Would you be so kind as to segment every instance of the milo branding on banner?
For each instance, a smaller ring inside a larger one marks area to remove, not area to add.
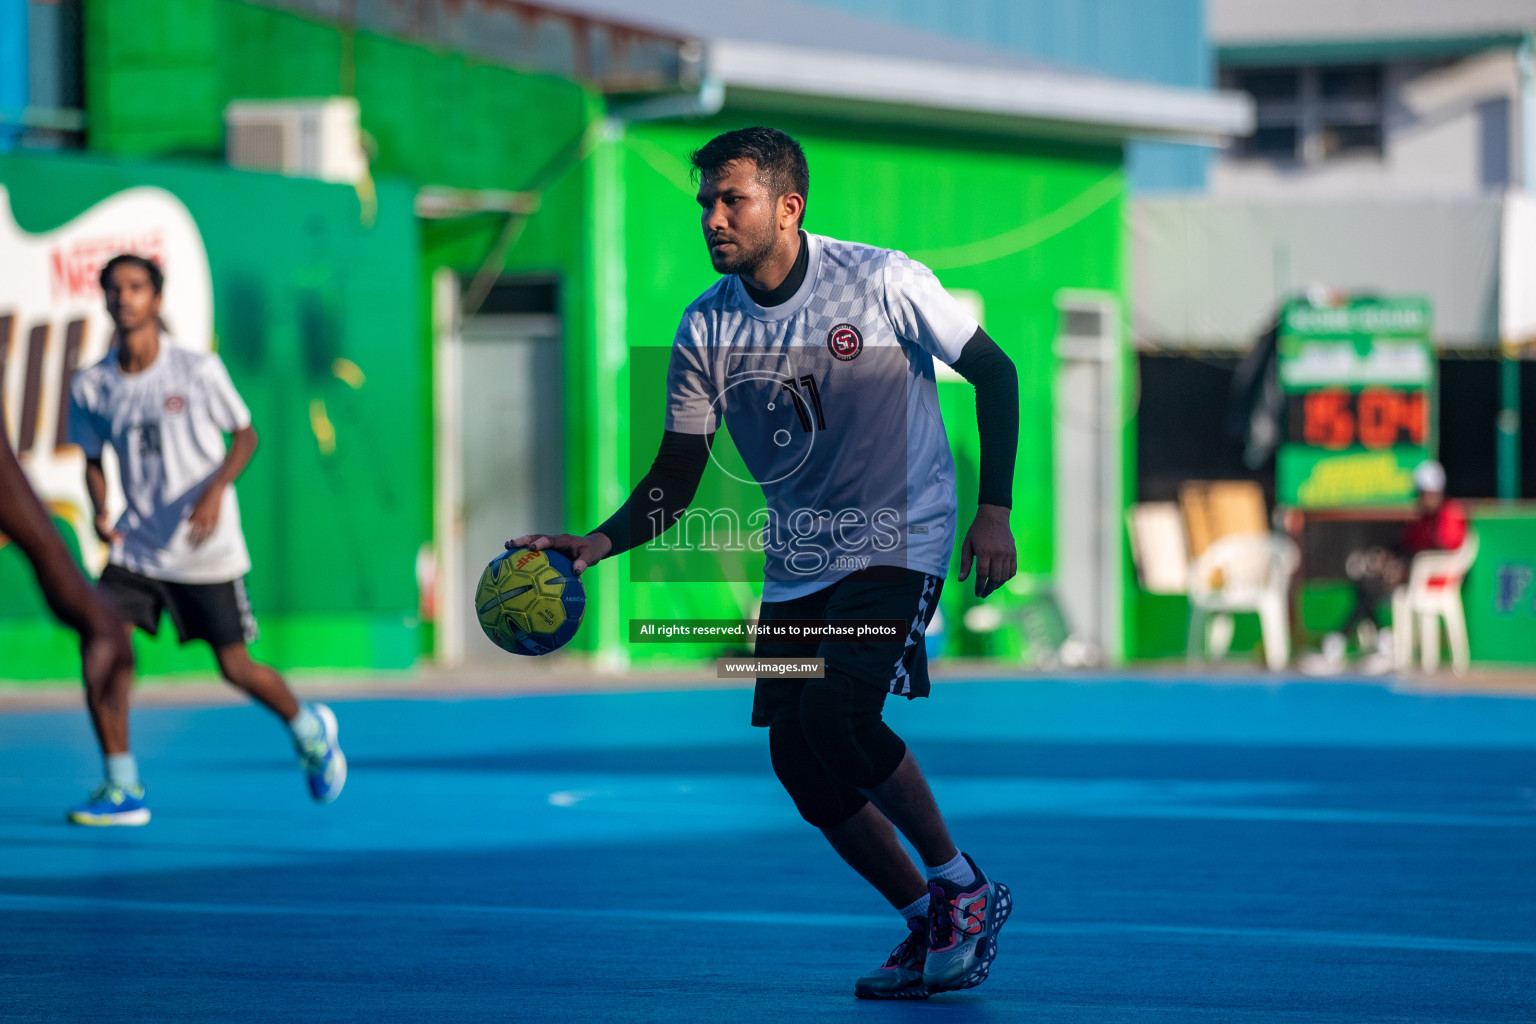
[[[9,436],[35,489],[54,515],[71,524],[88,567],[99,572],[107,549],[95,538],[81,450],[67,442],[67,395],[73,372],[104,357],[114,332],[98,282],[100,267],[115,254],[127,252],[155,259],[167,274],[161,318],[180,345],[207,351],[212,339],[212,287],[207,255],[201,235],[187,208],[171,193],[152,187],[134,187],[107,198],[56,229],[39,234],[26,233],[14,220],[9,193],[0,185],[0,399]],[[110,513],[117,515],[123,506],[111,449],[106,450]]]

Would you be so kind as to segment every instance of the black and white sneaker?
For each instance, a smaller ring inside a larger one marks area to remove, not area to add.
[[[974,987],[986,980],[997,950],[997,934],[1011,912],[1011,894],[1007,886],[988,879],[966,854],[965,859],[975,873],[975,881],[963,887],[944,879],[930,879],[930,904],[927,953],[922,980],[930,993]]]
[[[883,965],[859,978],[855,986],[855,996],[866,999],[922,999],[928,997],[929,991],[924,982],[924,967],[927,955],[929,923],[926,918],[916,917],[908,920],[909,936],[894,949]]]

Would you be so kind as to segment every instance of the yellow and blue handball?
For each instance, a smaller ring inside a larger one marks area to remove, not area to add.
[[[495,556],[482,574],[476,594],[478,620],[487,636],[502,649],[516,654],[533,656],[547,654],[567,644],[579,627],[586,603],[584,588],[574,572],[569,558],[557,551],[516,548]]]

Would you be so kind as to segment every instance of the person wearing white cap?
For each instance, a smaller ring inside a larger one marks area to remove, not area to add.
[[[1431,459],[1418,464],[1413,473],[1418,516],[1406,529],[1399,543],[1390,551],[1379,547],[1351,553],[1346,563],[1346,571],[1355,584],[1358,597],[1356,607],[1339,631],[1324,636],[1321,655],[1312,655],[1301,662],[1303,669],[1318,675],[1343,669],[1347,635],[1358,628],[1362,650],[1367,652],[1361,661],[1361,670],[1370,673],[1385,672],[1391,663],[1388,635],[1378,629],[1376,612],[1390,597],[1392,591],[1406,580],[1413,555],[1430,550],[1453,550],[1460,547],[1467,535],[1467,515],[1460,503],[1445,497],[1446,475],[1442,465]]]
[[[1413,479],[1416,491],[1421,495],[1428,494],[1438,495],[1443,498],[1445,487],[1445,472],[1441,464],[1433,460],[1426,460],[1416,467],[1413,474]]]

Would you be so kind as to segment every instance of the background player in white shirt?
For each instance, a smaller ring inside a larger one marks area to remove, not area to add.
[[[345,783],[346,763],[337,743],[336,717],[324,704],[301,704],[275,669],[251,660],[247,645],[257,637],[243,579],[250,566],[233,485],[255,451],[257,440],[248,411],[217,355],[193,352],[175,345],[159,319],[163,278],[158,264],[135,255],[118,255],[103,267],[100,283],[117,332],[105,359],[77,373],[70,387],[69,438],[83,448],[97,534],[111,545],[108,565],[97,585],[135,626],[155,635],[163,612],[168,612],[183,643],[201,639],[212,647],[222,676],[279,716],[289,728],[314,800],[334,801]],[[99,694],[88,688],[88,704],[105,757],[106,780],[85,805],[71,812],[70,821],[91,825],[144,824],[149,817],[135,759],[128,751],[127,682]],[[115,452],[127,508],[115,524],[108,519],[103,451],[109,444]]]
[[[812,235],[801,230],[810,173],[798,143],[774,129],[750,128],[720,135],[693,154],[704,233],[714,268],[725,275],[686,310],[670,355],[666,429],[656,461],[617,514],[588,535],[528,535],[507,544],[563,550],[579,573],[602,558],[648,542],[672,524],[693,499],[721,419],[768,502],[762,620],[898,620],[908,627],[895,641],[798,643],[758,640],[757,657],[824,657],[825,679],[758,678],[752,724],[767,727],[774,769],[805,820],[820,828],[836,851],[900,911],[910,931],[883,966],[858,979],[854,993],[865,998],[908,999],[979,984],[987,976],[1012,899],[1006,886],[988,879],[954,844],[916,759],[880,718],[886,695],[926,696],[928,684],[922,635],[937,603],[953,545],[957,505],[954,468],[938,407],[933,358],[943,359],[976,386],[981,444],[979,509],[961,547],[961,581],[976,567],[976,596],[984,597],[1016,573],[1016,555],[1008,521],[1018,429],[1018,381],[1011,361],[922,266],[901,253]],[[899,828],[925,863],[921,872],[896,837]]]

